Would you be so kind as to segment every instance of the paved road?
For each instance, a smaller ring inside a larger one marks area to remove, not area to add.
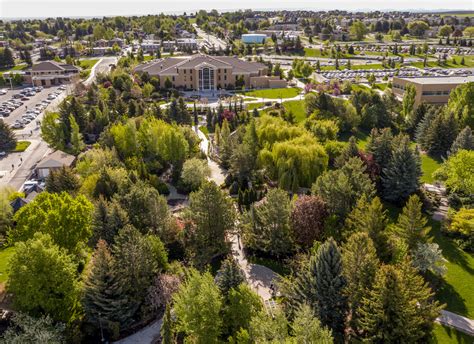
[[[36,121],[34,120],[23,129],[16,131],[17,137],[21,140],[31,141],[31,144],[24,153],[11,153],[5,158],[0,161],[0,173],[4,176],[0,180],[0,186],[4,185],[8,185],[18,190],[20,190],[24,183],[29,177],[36,164],[46,155],[52,151],[47,144],[41,137],[40,128],[36,125]],[[22,106],[15,110],[6,120],[7,123],[12,123],[26,111],[26,106],[31,107],[45,99],[49,93],[55,91],[58,87],[46,88],[41,92],[33,97]],[[91,70],[90,76],[83,83],[87,85],[96,79],[97,73],[110,71],[110,64],[116,64],[118,58],[114,57],[104,57],[98,61]],[[56,99],[49,104],[45,111],[55,111],[63,99],[72,92],[74,85],[68,85],[66,91],[62,92]],[[13,91],[13,93],[7,93],[7,99],[19,91]],[[44,111],[36,119],[41,121],[44,114]],[[12,163],[14,167],[12,171]]]
[[[199,28],[197,24],[193,24],[193,25],[197,32],[197,34],[209,43],[209,45],[214,46],[216,50],[217,49],[222,48],[220,49],[225,50],[227,45],[224,41],[215,36],[211,34],[206,33],[205,31]]]

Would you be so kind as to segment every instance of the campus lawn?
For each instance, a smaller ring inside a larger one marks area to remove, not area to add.
[[[380,70],[384,69],[388,69],[388,67],[384,67],[382,64],[374,63],[372,64],[358,64],[360,65],[352,64],[351,66],[351,70],[356,70],[375,69]],[[333,65],[331,66],[321,66],[321,70],[323,71],[332,70],[336,70],[335,66]],[[347,70],[346,65],[340,65],[338,70]],[[396,64],[395,68],[399,68],[401,64]]]
[[[282,276],[286,276],[290,274],[290,269],[286,266],[280,261],[274,259],[252,255],[248,255],[248,261],[253,264],[256,264],[264,266],[272,270],[278,274]]]
[[[9,247],[5,248],[0,248],[0,283],[2,283],[6,282],[8,278],[8,274],[7,269],[10,258],[14,253],[15,251],[14,247]]]
[[[348,142],[351,136],[354,136],[357,140],[357,145],[359,149],[364,150],[365,150],[366,146],[368,142],[369,136],[368,134],[360,130],[359,130],[355,133],[344,133],[339,136],[339,141]]]
[[[386,83],[377,83],[371,88],[376,89],[378,89],[382,91],[385,91],[387,87],[388,84]]]
[[[23,152],[28,148],[31,143],[30,141],[18,141],[14,150],[12,151],[17,152]]]
[[[244,92],[245,95],[247,96],[259,98],[267,98],[271,99],[286,98],[292,98],[297,96],[301,91],[301,89],[299,88],[293,87],[295,88],[282,88],[268,89],[256,90]]]
[[[455,242],[441,233],[441,226],[439,222],[430,219],[429,224],[431,227],[430,236],[433,238],[433,242],[437,243],[442,251],[443,255],[448,261],[446,264],[447,270],[442,286],[437,290],[437,297],[439,301],[446,304],[446,310],[465,316],[469,318],[474,318],[474,294],[472,288],[474,277],[474,255],[466,252],[460,249]]]
[[[449,327],[444,326],[439,324],[435,324],[434,327],[433,336],[430,343],[435,344],[472,344],[474,340],[474,337],[468,335],[462,332]]]
[[[264,106],[264,103],[260,102],[256,103],[251,103],[247,104],[247,109],[248,111],[252,111],[253,109],[257,108],[257,109]]]
[[[81,60],[80,63],[80,67],[85,70],[90,69],[100,60],[98,59],[90,59],[86,60]]]
[[[144,62],[149,61],[155,59],[155,56],[151,55],[145,55],[144,58]]]
[[[421,154],[421,160],[422,176],[421,181],[424,183],[430,183],[430,184],[434,182],[434,178],[432,176],[433,172],[440,168],[442,163],[441,159],[437,158],[434,158],[426,154]]]
[[[307,57],[329,57],[328,54],[324,54],[326,55],[321,54],[321,50],[320,49],[312,48],[304,48],[304,52],[305,52],[304,56]]]
[[[369,90],[369,87],[365,86],[367,85],[359,84],[352,84],[352,88],[351,86],[352,91],[362,91]]]
[[[462,56],[454,56],[455,59],[457,63],[453,63],[453,59],[451,57],[449,58],[448,59],[444,65],[440,66],[437,61],[428,61],[426,65],[426,67],[433,68],[433,67],[454,68],[473,68],[474,66],[474,56],[470,55],[468,56],[464,56],[465,64],[463,65],[461,64]],[[418,68],[426,68],[423,66],[423,62],[414,62],[410,64]]]
[[[283,105],[287,111],[292,111],[295,117],[297,123],[303,122],[306,118],[306,112],[304,106],[304,100],[293,100],[291,101],[283,102]]]

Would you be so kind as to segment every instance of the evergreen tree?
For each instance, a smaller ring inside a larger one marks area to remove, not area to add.
[[[64,166],[57,170],[52,170],[49,174],[46,179],[46,191],[53,193],[60,193],[64,191],[74,194],[80,187],[80,183],[79,179],[70,168]]]
[[[474,137],[473,137],[471,128],[467,125],[458,135],[452,145],[450,151],[450,155],[455,154],[460,150],[474,150]]]
[[[82,304],[84,308],[85,318],[88,323],[93,324],[97,330],[101,322],[106,328],[113,329],[115,323],[123,327],[127,326],[131,323],[132,315],[126,312],[130,309],[126,307],[127,299],[124,295],[122,287],[120,283],[114,267],[115,261],[108,248],[107,244],[103,240],[99,240],[92,259],[92,267],[85,282]]]
[[[220,129],[219,148],[219,156],[222,164],[224,168],[228,168],[232,152],[232,138],[230,135],[230,129],[228,121],[225,118]]]
[[[360,156],[359,155],[359,150],[357,146],[357,139],[353,136],[351,136],[348,143],[344,149],[339,157],[337,157],[336,162],[335,161],[336,166],[341,167],[351,158]]]
[[[161,337],[161,343],[164,344],[174,344],[174,338],[173,340],[174,335],[173,330],[173,321],[171,316],[170,307],[169,303],[166,307],[162,325],[160,333]]]
[[[227,231],[231,230],[234,226],[235,212],[233,204],[230,198],[213,182],[204,182],[198,191],[191,193],[190,200],[189,210],[186,214],[186,218],[190,220],[189,224],[185,230],[185,237],[187,245],[188,255],[198,267],[202,267],[209,263],[213,257],[228,252],[228,245],[225,240]]]
[[[377,272],[374,284],[368,297],[364,298],[358,310],[358,316],[357,327],[364,339],[372,343],[405,343],[426,342],[430,336],[434,320],[439,314],[440,307],[437,301],[433,301],[433,294],[422,278],[408,262],[399,267],[391,265],[382,266]]]
[[[374,243],[379,257],[386,258],[387,253],[386,238],[384,231],[387,225],[387,218],[386,213],[380,200],[378,197],[374,197],[370,202],[364,194],[359,200],[356,206],[349,215],[346,221],[346,227],[350,233],[357,232],[366,232]]]
[[[129,223],[128,214],[122,207],[116,198],[114,198],[110,201],[105,200],[103,197],[100,197],[96,205],[93,217],[93,233],[92,242],[98,242],[100,238],[109,244],[109,245],[114,243],[114,237],[118,234],[119,230]]]
[[[427,234],[429,230],[429,227],[425,227],[427,223],[427,219],[422,212],[422,204],[418,195],[415,194],[410,196],[399,217],[395,226],[395,230],[398,236],[407,244],[410,249],[415,249],[419,243],[425,243],[427,240]]]
[[[352,313],[351,322],[354,326],[357,320],[357,310],[363,298],[367,296],[372,287],[378,267],[379,263],[374,245],[367,232],[359,232],[351,235],[342,249],[343,269],[347,284],[346,290],[350,307]]]
[[[382,176],[383,196],[387,201],[399,202],[405,200],[410,195],[418,190],[420,185],[421,169],[421,164],[418,151],[410,148],[410,143],[408,137],[403,136],[395,143],[396,147],[394,149],[392,157],[387,167],[382,170],[383,174]]]
[[[237,287],[246,280],[242,270],[232,256],[230,256],[225,260],[224,260],[216,276],[216,283],[220,290],[223,295],[227,295],[230,290]]]
[[[82,139],[82,136],[79,130],[79,127],[73,115],[70,115],[70,119],[69,119],[71,127],[71,140],[70,138],[71,145],[71,149],[72,153],[76,155],[80,153],[84,148],[85,147],[84,143]]]
[[[379,166],[382,170],[387,167],[392,157],[392,152],[393,136],[389,127],[381,130],[373,129],[372,128],[366,148],[367,152],[371,153],[375,161]]]
[[[421,147],[431,155],[438,156],[446,155],[447,152],[451,147],[458,133],[458,129],[456,120],[454,116],[451,112],[440,112],[432,121],[422,141]]]
[[[344,291],[347,285],[346,279],[343,275],[342,258],[338,246],[334,240],[331,238],[320,247],[314,260],[310,264],[310,268],[313,272],[315,280],[315,294],[317,307],[316,312],[323,325],[332,329],[335,334],[342,335],[344,331],[346,315],[348,306],[347,302],[347,298]]]
[[[0,151],[6,151],[15,149],[17,142],[17,140],[13,131],[7,123],[6,123],[2,120],[0,120]]]

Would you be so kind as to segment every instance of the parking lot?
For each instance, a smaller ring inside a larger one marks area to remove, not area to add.
[[[7,116],[3,116],[3,121],[17,130],[17,133],[26,133],[37,127],[37,123],[40,119],[41,115],[47,107],[57,99],[62,98],[60,94],[64,92],[65,87],[55,86],[53,87],[45,88],[33,94],[26,96],[28,99],[19,96],[26,88],[12,90],[8,90],[6,94],[0,96],[0,108],[7,109],[11,111]],[[52,94],[57,94],[54,96],[49,96]]]

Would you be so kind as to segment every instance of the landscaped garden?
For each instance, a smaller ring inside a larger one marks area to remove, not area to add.
[[[245,95],[250,97],[261,98],[275,99],[284,98],[292,98],[298,96],[302,89],[294,87],[292,88],[282,88],[268,89],[254,90],[242,92]]]

